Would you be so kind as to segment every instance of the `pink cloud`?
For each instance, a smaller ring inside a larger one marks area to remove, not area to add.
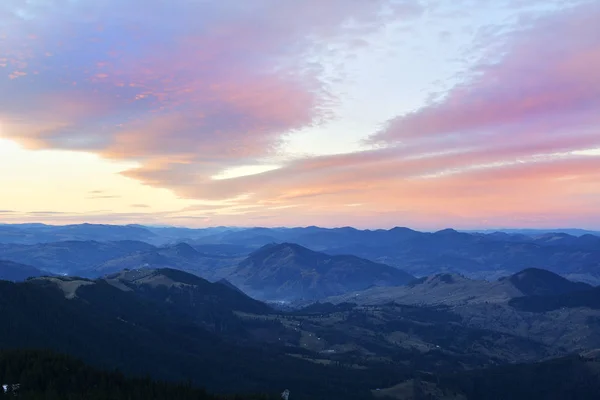
[[[498,51],[507,53],[497,62],[492,62],[479,66],[472,74],[473,78],[455,87],[439,102],[427,105],[421,109],[390,121],[386,129],[374,136],[373,140],[388,142],[418,140],[423,138],[453,136],[462,137],[465,142],[483,135],[491,136],[493,141],[505,141],[537,138],[540,142],[557,135],[568,135],[576,138],[580,131],[598,124],[600,117],[597,112],[600,106],[600,34],[597,21],[600,17],[600,6],[595,2],[567,10],[533,24],[533,28],[508,35],[504,45]],[[490,59],[497,59],[499,55],[489,54]]]
[[[327,89],[328,83],[304,57],[323,40],[351,47],[356,37],[378,29],[386,19],[419,13],[418,9],[394,9],[384,15],[387,1],[377,0],[367,2],[334,0],[324,3],[311,0],[302,3],[259,0],[252,3],[221,1],[195,3],[175,2],[167,7],[160,1],[101,2],[64,5],[49,0],[23,6],[12,2],[2,3],[11,30],[4,53],[12,66],[21,64],[23,71],[39,69],[40,75],[25,82],[0,82],[0,92],[15,94],[0,97],[3,121],[7,121],[6,135],[36,148],[76,148],[100,152],[109,157],[144,159],[195,153],[197,161],[220,154],[220,167],[269,154],[278,146],[280,137],[290,131],[317,123],[327,116],[331,96]],[[18,8],[31,17],[24,19],[12,12]]]

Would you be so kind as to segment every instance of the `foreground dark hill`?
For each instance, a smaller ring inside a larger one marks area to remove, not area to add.
[[[15,350],[11,351],[0,351],[0,380],[6,387],[3,392],[0,388],[0,398],[16,398],[26,400],[56,400],[60,399],[79,400],[98,400],[102,399],[121,400],[231,400],[237,399],[260,400],[278,399],[276,395],[245,395],[219,396],[207,394],[205,390],[195,388],[183,383],[176,384],[137,378],[129,378],[118,372],[109,372],[90,367],[76,358],[47,351]]]
[[[406,284],[414,279],[410,274],[389,266],[352,256],[333,256],[313,251],[295,244],[285,243],[265,246],[253,253],[238,266],[227,278],[234,284],[238,286],[245,292],[262,299],[287,301],[323,298],[329,296],[367,288],[371,286],[394,286]]]
[[[125,275],[97,281],[74,278],[40,278],[21,283],[0,281],[0,307],[4,323],[0,324],[0,344],[4,349],[45,348],[71,354],[104,368],[118,368],[126,373],[141,376],[147,373],[156,378],[178,381],[190,379],[194,384],[219,392],[269,392],[290,388],[297,399],[331,398],[368,399],[369,388],[381,385],[399,373],[393,368],[360,370],[327,367],[289,355],[307,351],[299,348],[289,348],[253,339],[254,332],[275,332],[283,327],[280,322],[262,320],[259,314],[246,321],[236,320],[238,311],[227,306],[228,301],[240,309],[267,308],[238,292],[219,283],[198,282],[196,277],[171,271],[157,271],[140,279]],[[205,285],[209,289],[201,294]]]
[[[600,392],[600,361],[596,356],[584,354],[570,356],[538,363],[513,365],[452,374],[430,375],[404,382],[393,387],[372,392],[379,398],[405,400],[418,400],[422,399],[435,400],[560,400],[568,399],[579,400],[595,400]]]
[[[166,306],[175,312],[184,313],[197,320],[202,321],[216,330],[222,330],[226,328],[222,325],[235,321],[234,311],[238,311],[260,315],[273,311],[270,307],[263,303],[249,297],[240,291],[221,283],[212,283],[200,277],[174,269],[139,269],[141,270],[125,271],[110,275],[105,278],[106,282],[120,289],[132,291],[143,298]]]
[[[469,372],[441,379],[441,384],[451,390],[463,392],[468,400],[498,400],[502,399],[521,400],[539,399],[550,400],[579,399],[583,400],[596,398],[600,392],[600,360],[594,357],[580,356],[573,356],[540,363],[501,367],[487,370]]]
[[[19,281],[25,280],[30,277],[37,277],[42,276],[47,274],[40,270],[31,266],[12,262],[4,260],[0,260],[0,280]]]
[[[569,325],[556,327],[562,332],[555,335],[556,315],[516,311],[508,306],[478,309],[479,304],[467,305],[467,310],[445,306],[424,306],[385,304],[364,306],[347,303],[339,305],[319,304],[293,312],[276,312],[264,304],[250,298],[227,283],[212,283],[191,274],[171,269],[142,269],[121,272],[96,280],[71,277],[41,277],[18,283],[0,281],[0,308],[4,323],[0,325],[0,343],[3,348],[44,348],[75,355],[99,367],[118,368],[126,373],[139,376],[148,373],[153,377],[175,381],[187,380],[216,392],[280,392],[285,388],[291,389],[294,399],[369,399],[372,389],[391,387],[398,383],[419,377],[423,371],[439,375],[494,365],[538,360],[565,354],[575,348],[596,348],[600,331],[584,327],[597,315],[577,308]],[[498,311],[512,311],[513,319],[473,326],[487,318],[498,321]],[[447,279],[441,275],[437,286]],[[528,327],[529,331],[520,331],[522,325]]]

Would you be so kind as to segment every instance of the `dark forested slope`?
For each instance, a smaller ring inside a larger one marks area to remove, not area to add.
[[[23,283],[0,282],[0,310],[3,321],[0,325],[0,347],[6,349],[23,349],[32,348],[49,349],[77,356],[102,368],[117,368],[136,377],[148,374],[155,378],[174,381],[191,380],[194,384],[216,392],[262,392],[279,391],[289,387],[296,399],[359,399],[368,398],[368,389],[393,380],[397,373],[391,368],[366,370],[328,367],[285,354],[295,349],[284,350],[280,347],[256,343],[252,346],[240,346],[227,339],[227,335],[217,334],[208,330],[202,312],[194,317],[192,304],[183,302],[183,310],[177,312],[165,299],[139,295],[135,290],[119,288],[104,280],[97,281],[52,278],[31,280]],[[229,325],[225,332],[242,337],[244,327]],[[244,296],[220,284],[214,284],[237,295]],[[227,318],[225,322],[234,323]]]
[[[140,400],[232,400],[236,399],[259,400],[277,399],[276,395],[243,395],[219,396],[207,394],[205,390],[192,387],[191,384],[176,384],[152,380],[148,378],[128,378],[116,371],[108,372],[93,368],[72,357],[46,351],[14,350],[12,351],[0,351],[0,382],[3,387],[0,391],[0,398],[17,398],[23,400]]]

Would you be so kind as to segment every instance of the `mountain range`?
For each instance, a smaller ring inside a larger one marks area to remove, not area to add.
[[[311,250],[292,243],[267,245],[246,256],[211,254],[202,253],[186,243],[157,247],[138,241],[96,242],[67,241],[34,245],[0,245],[0,256],[37,266],[41,269],[55,274],[72,275],[94,278],[128,269],[153,268],[174,268],[192,273],[213,281],[225,279],[256,298],[273,301],[288,301],[316,299],[374,286],[395,286],[404,284],[414,279],[411,275],[393,267],[352,256],[333,256]],[[30,276],[38,276],[42,274],[32,272]],[[23,271],[23,277],[29,273]]]
[[[43,348],[75,356],[98,368],[118,369],[129,375],[189,383],[220,393],[279,393],[288,387],[294,399],[363,399],[386,396],[399,399],[464,399],[497,398],[490,394],[496,391],[501,398],[559,398],[543,390],[540,381],[566,376],[572,381],[549,384],[554,394],[577,393],[583,398],[597,389],[592,383],[598,363],[596,348],[600,348],[600,290],[595,286],[599,268],[599,237],[588,233],[505,232],[483,233],[446,230],[426,234],[405,228],[365,231],[349,228],[216,228],[201,230],[164,227],[85,225],[58,228],[44,225],[0,226],[0,280],[0,307],[4,324],[0,324],[0,342],[5,349]],[[527,380],[536,384],[530,390],[521,384]],[[2,241],[10,230],[10,240]]]
[[[87,269],[98,268],[96,275],[120,270],[121,263],[102,265],[106,262],[138,252],[156,250],[159,254],[164,251],[159,249],[185,242],[206,257],[201,262],[193,261],[185,268],[209,279],[222,279],[220,274],[210,275],[214,266],[235,266],[245,257],[264,246],[275,243],[294,243],[312,250],[332,255],[352,255],[371,261],[396,267],[414,276],[421,277],[443,272],[460,274],[471,278],[492,280],[529,268],[541,268],[557,273],[567,278],[592,284],[600,284],[600,235],[595,232],[568,230],[557,232],[519,230],[506,232],[461,232],[450,229],[434,232],[420,232],[405,228],[395,228],[388,230],[360,230],[348,227],[331,229],[316,227],[294,228],[218,228],[195,229],[161,227],[93,225],[87,224],[61,227],[31,224],[27,225],[0,225],[0,258],[29,265],[55,273],[69,273],[75,268]],[[52,265],[52,259],[62,257],[53,246],[63,247],[67,243],[88,243],[97,242],[89,247],[108,246],[98,256],[76,259],[72,255]],[[155,259],[156,263],[148,262],[149,266],[170,266],[181,268],[176,264]],[[126,252],[115,248],[123,246],[124,238],[131,246]],[[135,244],[149,247],[135,249]],[[223,258],[238,259],[224,262]],[[132,266],[139,263],[135,260],[131,260]],[[49,248],[40,248],[46,243]],[[34,247],[18,246],[28,244]]]
[[[156,247],[144,242],[127,240],[103,242],[97,241],[70,241],[64,241],[26,245],[14,244],[0,244],[0,258],[36,267],[41,270],[56,274],[77,274],[86,269],[112,259],[139,252],[148,252]]]

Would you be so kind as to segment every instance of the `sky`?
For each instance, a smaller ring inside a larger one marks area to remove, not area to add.
[[[163,224],[183,226],[353,226],[364,228],[403,226],[426,230],[450,227],[467,229],[576,227],[600,230],[600,0],[89,0],[1,0],[0,9],[0,222]]]

